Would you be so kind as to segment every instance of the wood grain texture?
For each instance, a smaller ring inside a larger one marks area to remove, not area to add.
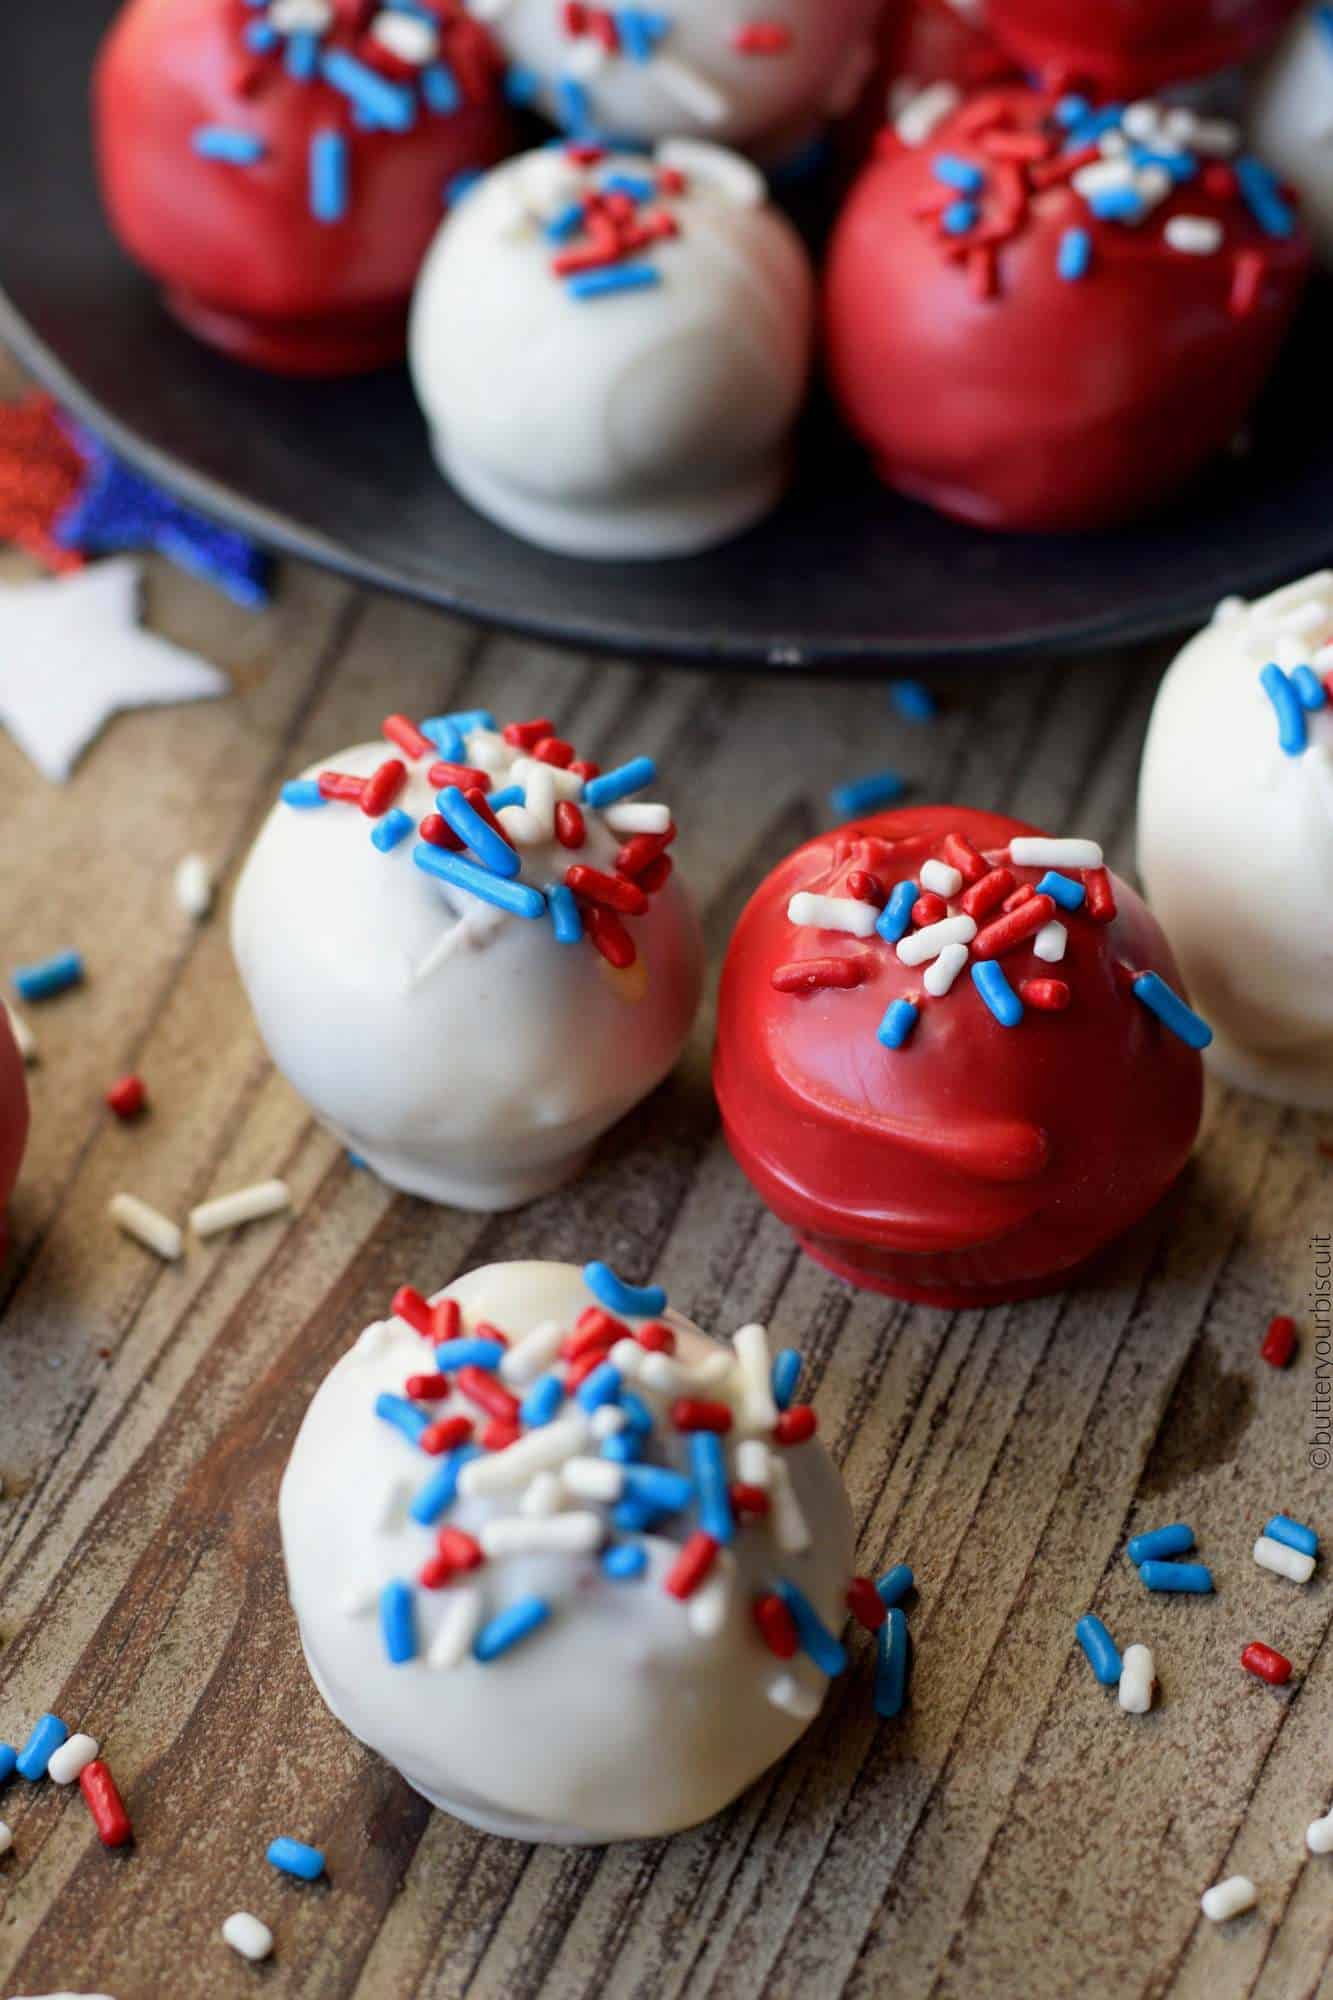
[[[876,687],[668,673],[586,661],[476,632],[290,569],[273,612],[249,616],[153,565],[150,622],[233,673],[230,701],[118,719],[64,792],[46,787],[0,735],[0,928],[7,967],[73,942],[88,958],[88,987],[35,1010],[34,1129],[1,1280],[0,1735],[15,1741],[47,1706],[101,1738],[131,1807],[136,1848],[104,1854],[76,1795],[14,1782],[0,1804],[16,1843],[0,1867],[0,1990],[150,1996],[466,1996],[471,2000],[751,2000],[870,1996],[1303,1995],[1329,1989],[1332,1863],[1305,1856],[1302,1831],[1333,1790],[1333,1651],[1327,1583],[1299,1592],[1254,1568],[1249,1544],[1277,1507],[1329,1527],[1328,1476],[1307,1464],[1311,1350],[1281,1377],[1257,1360],[1267,1316],[1304,1303],[1310,1231],[1330,1226],[1323,1123],[1213,1090],[1199,1154],[1176,1197],[1086,1290],[1020,1307],[949,1314],[855,1294],[799,1256],[729,1163],[708,1087],[711,1000],[676,1076],[604,1143],[580,1186],[506,1218],[466,1216],[393,1195],[350,1164],[267,1065],[229,962],[224,908],[197,930],[174,908],[171,868],[197,847],[231,879],[281,776],[372,731],[383,712],[487,704],[512,714],[545,712],[603,762],[646,749],[661,761],[715,964],[743,900],[782,851],[824,823],[830,783],[887,761],[909,773],[916,798],[951,798],[1098,836],[1129,870],[1136,758],[1164,651],[958,677],[936,726],[900,723]],[[405,1278],[429,1289],[479,1260],[600,1253],[636,1276],[660,1275],[681,1308],[721,1331],[759,1315],[806,1352],[825,1434],[846,1469],[867,1570],[906,1558],[918,1576],[912,1708],[897,1725],[873,1723],[865,1645],[798,1751],[715,1822],[671,1841],[576,1853],[493,1841],[431,1811],[331,1719],[309,1686],[285,1599],[274,1509],[277,1481],[302,1410],[331,1362]],[[125,1186],[171,1211],[275,1172],[290,1178],[298,1211],[159,1265],[106,1221],[108,1196]],[[1148,1719],[1123,1718],[1075,1651],[1073,1621],[1087,1608],[1156,1650],[1163,1697]],[[1220,1584],[1214,1600],[1148,1598],[1122,1554],[1129,1533],[1185,1516]],[[1236,1868],[1260,1884],[1260,1909],[1220,1933],[1198,1920],[1199,1891]],[[279,1829],[324,1846],[332,1880],[313,1889],[275,1877],[263,1849]],[[233,1908],[254,1909],[278,1935],[275,1961],[247,1969],[216,1935]],[[101,1110],[105,1081],[132,1066],[150,1081],[153,1116],[127,1130]],[[1292,1687],[1272,1692],[1240,1673],[1239,1649],[1258,1636],[1294,1658]]]

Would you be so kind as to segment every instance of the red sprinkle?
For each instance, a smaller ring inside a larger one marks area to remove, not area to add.
[[[407,777],[406,765],[399,759],[390,759],[382,763],[365,783],[359,802],[363,813],[370,817],[380,817],[388,810],[402,789]]]
[[[867,1631],[873,1633],[878,1631],[887,1618],[887,1610],[871,1579],[863,1576],[853,1578],[847,1589],[845,1600],[848,1610],[854,1619]]]
[[[116,1080],[105,1093],[105,1102],[115,1115],[122,1120],[132,1120],[143,1112],[147,1104],[147,1089],[138,1074],[129,1074]]]
[[[742,1482],[733,1482],[729,1488],[729,1498],[734,1514],[764,1517],[769,1513],[771,1505],[770,1497],[764,1489]]]
[[[882,908],[888,898],[883,885],[876,876],[864,869],[855,869],[848,875],[846,883],[848,894],[855,899],[873,904],[876,908]]]
[[[482,1432],[481,1443],[484,1450],[491,1453],[503,1451],[519,1440],[520,1430],[517,1424],[513,1424],[494,1419]]]
[[[469,1571],[480,1566],[483,1560],[483,1551],[479,1542],[470,1533],[453,1526],[446,1526],[439,1530],[436,1537],[438,1552],[458,1570]]]
[[[648,910],[648,899],[643,889],[632,882],[581,863],[573,863],[566,869],[565,882],[574,893],[606,908],[626,915],[639,916]]]
[[[680,1398],[672,1404],[670,1413],[671,1421],[677,1430],[684,1432],[706,1431],[723,1434],[731,1430],[733,1419],[730,1407],[725,1403],[696,1398]]]
[[[530,751],[541,741],[554,737],[554,725],[549,718],[541,718],[530,721],[506,724],[501,732],[504,741],[514,747]]]
[[[795,1405],[780,1414],[774,1429],[773,1435],[776,1442],[785,1446],[797,1444],[807,1441],[814,1435],[817,1427],[817,1414],[811,1406]]]
[[[428,1426],[419,1439],[420,1449],[431,1455],[439,1455],[471,1441],[474,1433],[474,1426],[471,1419],[456,1415],[438,1421]]]
[[[624,1322],[600,1307],[589,1307],[580,1313],[571,1332],[564,1340],[559,1351],[562,1358],[572,1361],[592,1352],[604,1353],[619,1341],[630,1337],[630,1330]]]
[[[797,1649],[798,1639],[794,1620],[784,1601],[775,1594],[765,1594],[755,1598],[753,1605],[754,1620],[764,1644],[777,1657],[785,1660],[793,1657]]]
[[[573,746],[566,741],[553,736],[548,736],[535,744],[531,753],[535,759],[558,768],[568,768],[573,758]]]
[[[630,838],[618,852],[615,863],[617,873],[636,879],[648,868],[654,864],[676,837],[676,829],[673,822],[662,834],[639,834]]]
[[[638,875],[638,884],[646,895],[651,896],[658,893],[670,876],[673,866],[670,856],[662,854]]]
[[[507,1424],[516,1425],[519,1417],[519,1404],[517,1399],[489,1372],[473,1364],[465,1364],[458,1372],[456,1380],[459,1391],[488,1414]]]
[[[1052,978],[1032,978],[1020,982],[1018,990],[1020,999],[1038,1011],[1058,1012],[1067,1009],[1070,1003],[1071,995],[1069,986],[1061,980]]]
[[[112,1848],[124,1845],[132,1839],[132,1828],[124,1805],[107,1764],[99,1758],[87,1763],[79,1774],[79,1784],[102,1844]]]
[[[419,1333],[427,1338],[434,1338],[434,1322],[431,1308],[421,1293],[413,1287],[404,1285],[394,1293],[390,1313],[403,1319]]]
[[[1055,902],[1049,894],[1035,893],[1020,905],[979,931],[972,944],[973,956],[978,959],[988,959],[997,957],[1029,939],[1055,916]]]
[[[605,960],[616,969],[623,970],[634,964],[637,954],[635,943],[616,914],[610,910],[597,904],[585,904],[582,909],[585,929],[594,946]]]
[[[1010,868],[1002,866],[992,869],[977,882],[963,892],[959,899],[960,910],[978,922],[1005,899],[1014,886],[1015,878]]]
[[[792,44],[792,31],[787,23],[779,21],[750,21],[739,26],[732,34],[732,47],[739,53],[747,55],[767,55],[785,52]]]
[[[427,1374],[413,1374],[406,1379],[404,1394],[414,1400],[437,1401],[449,1394],[449,1381],[447,1376],[439,1372]]]
[[[568,768],[575,774],[587,781],[601,775],[601,765],[593,760],[579,759],[574,759]]]
[[[688,1599],[706,1578],[714,1563],[720,1545],[715,1537],[703,1530],[696,1530],[688,1537],[675,1561],[664,1579],[664,1590],[678,1599]]]
[[[572,1394],[583,1381],[606,1360],[607,1350],[600,1346],[589,1350],[567,1365],[563,1379],[563,1385],[567,1394]]]
[[[1085,913],[1092,922],[1104,925],[1114,920],[1118,913],[1109,871],[1103,867],[1082,871],[1082,877],[1086,890]]]
[[[1260,1350],[1261,1358],[1274,1368],[1284,1368],[1289,1364],[1295,1352],[1297,1331],[1294,1319],[1286,1315],[1278,1315],[1271,1320]]]
[[[440,1589],[449,1582],[455,1573],[454,1566],[442,1555],[437,1552],[425,1561],[418,1572],[418,1581],[425,1589]]]
[[[1002,905],[1003,910],[1008,912],[1021,907],[1026,903],[1032,900],[1036,893],[1034,885],[1030,883],[1024,883],[1007,896]]]
[[[554,822],[556,837],[559,843],[567,849],[576,850],[584,845],[586,838],[586,824],[581,810],[573,801],[561,800],[555,805]]]
[[[778,991],[790,993],[809,993],[828,988],[850,989],[862,983],[871,969],[873,962],[868,954],[858,956],[813,958],[790,963],[776,968],[771,976],[771,984]]]
[[[673,1356],[676,1350],[676,1336],[672,1329],[660,1321],[653,1320],[645,1323],[635,1331],[633,1336],[639,1345],[651,1352],[660,1352]]]
[[[911,921],[916,928],[924,928],[945,919],[948,913],[948,906],[945,900],[936,893],[927,891],[919,896],[913,906],[911,913]]]
[[[446,761],[436,761],[427,772],[428,783],[437,790],[452,786],[464,791],[474,788],[487,793],[491,788],[490,776],[480,769]]]
[[[364,793],[366,781],[359,777],[331,770],[320,771],[317,782],[320,795],[326,799],[360,802]]]
[[[989,864],[964,835],[951,831],[941,842],[941,858],[962,873],[965,883],[971,885],[981,880],[989,871]]]
[[[1228,301],[1228,310],[1233,317],[1242,318],[1247,316],[1257,305],[1268,266],[1263,252],[1253,249],[1242,249],[1237,252],[1234,260],[1231,286]]]
[[[457,1338],[461,1332],[462,1314],[457,1300],[445,1296],[432,1307],[432,1321],[431,1336],[437,1344]],[[488,1337],[496,1337],[493,1329]]]
[[[441,815],[436,812],[424,816],[418,829],[423,839],[433,845],[455,852],[462,852],[465,844],[448,826]]]
[[[382,724],[382,735],[415,760],[433,753],[435,747],[431,742],[410,719],[401,714],[395,713],[386,717]]]
[[[1287,1658],[1262,1642],[1250,1642],[1241,1653],[1241,1664],[1247,1671],[1271,1685],[1277,1686],[1285,1684],[1291,1676],[1292,1664]]]

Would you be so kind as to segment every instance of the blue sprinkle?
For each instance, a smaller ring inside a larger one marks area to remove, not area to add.
[[[623,1428],[601,1441],[600,1457],[625,1466],[642,1460],[645,1441],[639,1433],[628,1428]]]
[[[1132,225],[1141,221],[1146,213],[1144,199],[1133,186],[1098,189],[1086,197],[1089,207],[1099,219],[1126,223]]]
[[[1080,115],[1064,122],[1068,123],[1067,149],[1077,149],[1100,139],[1106,132],[1119,129],[1122,123],[1125,107],[1124,103],[1113,103],[1095,111],[1083,100],[1067,100],[1067,102],[1083,102],[1083,109]]]
[[[563,944],[578,944],[584,935],[583,921],[574,893],[564,884],[554,884],[547,889],[546,895],[552,918],[556,940]]]
[[[1059,278],[1068,282],[1077,282],[1086,276],[1091,266],[1093,246],[1090,232],[1080,227],[1069,227],[1063,231],[1058,248],[1057,267]]]
[[[906,933],[910,925],[912,910],[920,894],[919,885],[913,880],[903,880],[894,885],[884,908],[875,922],[878,936],[895,945]]]
[[[13,972],[13,986],[21,999],[34,1002],[55,996],[81,983],[84,976],[84,963],[78,951],[70,950],[52,956],[46,960],[18,968]]]
[[[289,74],[298,82],[311,82],[316,75],[319,58],[319,39],[317,35],[303,30],[288,35],[285,53],[285,65]]]
[[[349,1164],[353,1169],[362,1170],[368,1170],[368,1161],[361,1155],[349,1149],[346,1153],[346,1157]]]
[[[308,1881],[316,1880],[325,1870],[325,1858],[321,1850],[287,1837],[278,1837],[271,1842],[267,1850],[267,1860],[281,1872]]]
[[[453,711],[438,720],[451,726],[465,737],[476,731],[496,732],[498,727],[494,713],[484,708],[478,708],[470,710]],[[430,735],[429,725],[422,724],[423,733]]]
[[[967,200],[959,200],[949,204],[940,217],[941,226],[947,235],[965,235],[978,223],[980,213],[975,203]]]
[[[975,165],[954,155],[942,154],[932,159],[932,172],[937,180],[965,194],[976,194],[984,188],[986,178],[983,171]]]
[[[1301,705],[1306,711],[1313,712],[1320,710],[1328,703],[1328,693],[1322,681],[1309,665],[1300,665],[1292,670],[1289,677],[1293,688]]]
[[[839,819],[850,819],[891,804],[902,796],[906,783],[896,771],[886,769],[837,786],[830,793],[831,808]]]
[[[1259,227],[1268,235],[1282,239],[1290,237],[1295,229],[1295,217],[1281,194],[1277,178],[1265,164],[1253,156],[1242,156],[1232,163],[1241,194]]]
[[[321,58],[321,70],[326,81],[345,96],[376,125],[400,132],[408,131],[415,121],[416,107],[413,92],[382,77],[344,49],[334,48],[325,51]]]
[[[485,869],[506,880],[516,878],[521,870],[521,860],[517,852],[504,836],[496,831],[468,801],[458,785],[449,785],[437,795],[437,806],[447,825],[472,851]]]
[[[1139,1577],[1150,1591],[1166,1593],[1207,1594],[1213,1591],[1213,1578],[1210,1570],[1203,1564],[1150,1560],[1139,1564]]]
[[[396,806],[375,823],[371,833],[372,844],[381,852],[387,853],[396,847],[412,832],[414,823],[410,815]]]
[[[1090,101],[1085,97],[1071,93],[1061,98],[1056,104],[1055,115],[1057,122],[1064,126],[1071,126],[1079,123],[1088,116],[1091,110]]]
[[[524,804],[525,793],[521,785],[513,784],[487,795],[487,802],[493,812],[497,812],[505,806]]]
[[[1320,4],[1315,7],[1314,16],[1317,26],[1329,44],[1329,53],[1333,53],[1333,5],[1327,4]]]
[[[422,1526],[431,1527],[453,1503],[457,1496],[459,1476],[465,1464],[479,1454],[479,1448],[472,1444],[465,1444],[444,1455],[435,1470],[410,1502],[408,1512],[412,1520]]]
[[[1129,158],[1136,168],[1154,167],[1165,171],[1176,185],[1184,184],[1196,177],[1199,171],[1199,162],[1195,155],[1185,152],[1172,153],[1157,151],[1134,143],[1129,150]]]
[[[529,1387],[520,1404],[520,1414],[523,1424],[530,1427],[543,1427],[552,1421],[564,1399],[564,1390],[560,1379],[554,1375],[547,1375],[540,1378]]]
[[[318,222],[329,226],[345,219],[348,206],[348,144],[340,132],[325,130],[313,135],[309,151],[309,202],[311,213]]]
[[[936,702],[932,693],[923,683],[909,679],[899,679],[890,683],[889,696],[893,707],[900,717],[911,722],[924,723],[935,719],[937,712]]]
[[[602,1261],[592,1261],[585,1265],[583,1271],[584,1282],[600,1304],[616,1316],[656,1318],[666,1309],[667,1295],[664,1288],[656,1285],[634,1286],[621,1279]]]
[[[414,1596],[411,1586],[400,1580],[392,1580],[383,1588],[379,1605],[381,1633],[386,1655],[391,1664],[404,1664],[416,1657],[417,1649]]]
[[[670,24],[666,17],[649,14],[637,9],[617,9],[615,16],[622,52],[629,61],[642,64],[651,60],[658,44],[669,30]]]
[[[556,121],[570,131],[577,133],[587,130],[590,122],[590,110],[587,92],[577,79],[566,76],[557,79],[554,92]]]
[[[914,1573],[908,1564],[897,1564],[876,1581],[876,1590],[885,1607],[891,1610],[914,1588]]]
[[[1036,884],[1036,894],[1048,893],[1063,910],[1072,911],[1080,907],[1086,899],[1086,887],[1082,882],[1053,870],[1048,870]]]
[[[537,96],[541,87],[541,79],[537,73],[520,65],[511,65],[505,72],[503,90],[506,101],[515,106],[525,106],[531,104]]]
[[[989,1011],[1002,1027],[1013,1028],[1021,1022],[1024,1012],[1023,1006],[999,964],[993,960],[974,962],[971,968],[973,982]]]
[[[666,1513],[680,1512],[692,1504],[695,1494],[694,1482],[685,1475],[670,1468],[651,1465],[625,1467],[625,1490],[628,1495]]]
[[[283,803],[292,808],[307,810],[325,807],[330,803],[320,792],[317,779],[305,779],[286,782],[282,787],[280,796]]]
[[[418,1444],[421,1436],[430,1424],[431,1418],[409,1399],[386,1391],[376,1395],[375,1415],[398,1430],[413,1444]]]
[[[15,1759],[15,1767],[20,1775],[30,1781],[35,1782],[45,1776],[50,1757],[68,1738],[68,1729],[64,1722],[52,1713],[46,1713],[36,1723],[27,1741]]]
[[[270,26],[267,21],[252,21],[245,32],[245,46],[257,56],[268,56],[278,45],[279,38],[277,29]]]
[[[1200,1050],[1208,1046],[1213,1038],[1213,1031],[1154,971],[1140,975],[1134,982],[1132,989],[1135,996],[1162,1021],[1163,1025],[1189,1046]]]
[[[604,296],[656,287],[661,284],[661,273],[655,266],[643,264],[618,264],[576,273],[566,279],[566,289],[572,297],[578,300],[596,299]]]
[[[544,232],[547,240],[557,244],[565,242],[580,232],[583,222],[583,203],[578,200],[571,200],[545,223]]]
[[[236,165],[254,165],[265,157],[267,149],[263,141],[255,135],[238,129],[215,126],[203,126],[196,129],[192,135],[192,147],[195,153],[204,158]]]
[[[583,1410],[589,1414],[604,1405],[613,1404],[617,1401],[622,1379],[620,1371],[609,1361],[603,1361],[585,1377],[576,1390],[576,1399]]]
[[[500,1342],[479,1337],[464,1335],[437,1345],[434,1351],[437,1368],[443,1373],[470,1364],[492,1373],[498,1368],[506,1350]]]
[[[1186,1553],[1195,1547],[1195,1536],[1191,1527],[1184,1523],[1174,1523],[1133,1537],[1128,1543],[1127,1552],[1130,1561],[1137,1566],[1148,1560],[1165,1559]]]
[[[801,1371],[802,1361],[800,1353],[794,1349],[788,1348],[780,1351],[774,1359],[771,1371],[771,1386],[774,1402],[781,1412],[789,1407],[795,1393]]]
[[[421,733],[435,745],[444,760],[459,763],[466,761],[466,748],[464,735],[452,717],[433,717],[420,724]]]
[[[642,1547],[634,1543],[627,1542],[613,1545],[602,1557],[602,1567],[605,1574],[614,1581],[630,1581],[643,1574],[647,1567],[647,1557]]]
[[[876,1714],[882,1720],[892,1719],[901,1712],[905,1704],[910,1657],[910,1642],[906,1618],[900,1608],[892,1608],[877,1636],[873,1702]]]
[[[1280,1513],[1270,1519],[1263,1530],[1263,1534],[1310,1557],[1318,1557],[1318,1537],[1314,1530]]]
[[[443,116],[451,114],[461,106],[462,96],[455,78],[446,64],[437,61],[423,68],[420,74],[420,84],[424,101],[433,113]]]
[[[506,880],[475,863],[421,841],[413,849],[413,861],[424,871],[514,915],[532,920],[546,916],[548,908],[545,898],[538,889],[510,880]]]
[[[608,193],[621,193],[640,203],[652,200],[657,192],[655,182],[649,177],[620,171],[607,174],[601,182],[602,191]]]
[[[823,1623],[811,1602],[796,1585],[785,1579],[779,1579],[773,1589],[786,1605],[792,1617],[801,1647],[821,1670],[830,1677],[835,1677],[845,1670],[848,1657],[843,1646]]]
[[[631,1390],[622,1390],[620,1405],[626,1419],[626,1428],[644,1437],[650,1435],[654,1427],[654,1419],[652,1413],[637,1393]]]
[[[1078,1642],[1091,1666],[1097,1681],[1104,1686],[1118,1685],[1122,1670],[1122,1659],[1107,1628],[1102,1621],[1092,1614],[1086,1614],[1077,1621],[1075,1630]]]
[[[901,1049],[910,1037],[919,1017],[919,1008],[911,1000],[901,997],[891,1002],[880,1022],[875,1037],[884,1048],[891,1050]]]
[[[547,1622],[551,1614],[549,1601],[536,1596],[528,1596],[517,1600],[482,1627],[473,1644],[473,1654],[479,1663],[489,1663],[499,1657]]]
[[[443,192],[443,201],[448,208],[456,207],[483,178],[483,170],[475,167],[469,167],[460,170],[446,183]]]
[[[735,1524],[729,1496],[725,1452],[721,1436],[713,1432],[700,1430],[689,1433],[689,1454],[698,1494],[698,1514],[700,1526],[720,1543],[729,1544],[735,1537]]]
[[[646,756],[639,756],[618,767],[586,782],[583,794],[584,802],[591,808],[600,810],[644,789],[656,780],[658,773],[654,760]]]
[[[1274,709],[1278,723],[1279,745],[1284,754],[1295,757],[1304,754],[1308,741],[1305,711],[1292,682],[1277,664],[1269,663],[1261,671],[1260,682]]]
[[[0,1743],[0,1783],[6,1782],[14,1774],[17,1764],[17,1753],[13,1746],[5,1743]]]
[[[611,1516],[613,1525],[623,1533],[649,1532],[675,1510],[654,1505],[650,1501],[634,1495],[627,1495],[613,1507]]]

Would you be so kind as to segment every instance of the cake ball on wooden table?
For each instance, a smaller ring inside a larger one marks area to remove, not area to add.
[[[811,1255],[850,1281],[908,1298],[955,1307],[1018,1298],[1060,1287],[1156,1203],[1184,1166],[1200,1122],[1205,1025],[1191,1010],[1164,935],[1135,893],[1106,870],[1096,842],[1048,836],[1001,815],[937,806],[886,813],[817,837],[778,864],[747,905],[726,955],[713,1077],[728,1140],[741,1169]]]
[[[719,1811],[798,1740],[847,1660],[840,1635],[852,1578],[853,1528],[841,1477],[815,1434],[815,1412],[790,1400],[798,1356],[770,1358],[766,1329],[754,1323],[721,1342],[666,1308],[661,1290],[627,1286],[598,1261],[584,1268],[540,1261],[490,1265],[456,1281],[431,1303],[406,1288],[326,1377],[303,1421],[281,1488],[279,1513],[290,1594],[313,1679],[335,1715],[435,1804],[486,1830],[529,1840],[587,1843],[665,1835]],[[861,1580],[850,1594],[868,1625],[881,1622],[873,1586]]]
[[[1299,195],[1304,220],[1313,238],[1321,265],[1333,269],[1333,10],[1322,0],[1301,11],[1256,80],[1250,106],[1250,136],[1256,151]]]
[[[171,311],[200,338],[244,360],[283,373],[333,375],[377,367],[401,358],[412,283],[440,218],[443,196],[456,180],[501,158],[510,140],[498,55],[484,31],[451,0],[375,5],[326,0],[129,0],[99,55],[94,88],[96,143],[102,192],[112,224],[128,252],[156,278]]]
[[[423,270],[412,311],[412,373],[442,470],[473,505],[516,534],[564,554],[615,559],[680,555],[708,547],[746,528],[776,504],[789,476],[792,429],[806,390],[812,332],[814,280],[796,231],[769,202],[763,176],[739,156],[696,142],[664,142],[652,159],[579,146],[546,148],[508,162],[473,189],[444,225]]]
[[[1226,1080],[1306,1109],[1333,1109],[1333,956],[1327,898],[1333,875],[1333,718],[1328,683],[1333,671],[1333,572],[1324,570],[1250,603],[1226,599],[1210,624],[1183,649],[1163,680],[1151,719],[1141,773],[1138,810],[1139,868],[1154,908],[1166,925],[1193,993],[1217,1032],[1207,1060]]]
[[[1171,494],[1235,438],[1274,362],[1309,272],[1310,244],[1269,169],[1242,153],[1234,125],[1149,101],[1097,108],[1083,98],[1017,86],[971,97],[910,144],[892,130],[853,187],[833,233],[824,288],[829,373],[836,399],[889,484],[956,517],[992,528],[1050,531],[1100,528],[1139,513]]]
[[[1299,0],[987,0],[988,29],[1030,70],[1088,82],[1109,92],[1137,94],[1171,84],[1190,82],[1254,58],[1273,40]]]
[[[5,1004],[0,1000],[0,1261],[4,1257],[7,1239],[6,1212],[19,1172],[29,1128],[29,1109],[24,1060],[17,1043]]]
[[[595,1139],[666,1076],[687,1037],[701,991],[701,947],[694,910],[671,865],[671,812],[655,798],[655,765],[643,756],[605,773],[577,757],[545,718],[498,727],[480,711],[414,723],[398,714],[385,720],[383,741],[357,745],[287,785],[257,839],[237,887],[232,920],[234,954],[261,1032],[278,1067],[336,1134],[385,1180],[412,1193],[474,1209],[510,1208],[556,1187],[580,1170]]]

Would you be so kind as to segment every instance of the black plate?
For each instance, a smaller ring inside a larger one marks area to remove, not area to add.
[[[960,528],[882,490],[828,423],[812,425],[798,488],[770,521],[714,554],[665,564],[578,563],[534,550],[478,518],[435,473],[405,375],[396,372],[343,384],[295,384],[266,378],[211,354],[175,327],[113,243],[98,207],[90,159],[85,90],[93,53],[114,8],[111,0],[10,0],[8,57],[0,79],[0,333],[59,396],[143,468],[196,504],[273,546],[446,609],[560,642],[688,662],[821,668],[936,661],[1131,640],[1197,623],[1224,592],[1250,592],[1325,561],[1333,550],[1333,400],[1326,391],[1333,299],[1323,291],[1309,302],[1247,459],[1215,470],[1190,499],[1138,529],[1079,539],[995,538]]]

